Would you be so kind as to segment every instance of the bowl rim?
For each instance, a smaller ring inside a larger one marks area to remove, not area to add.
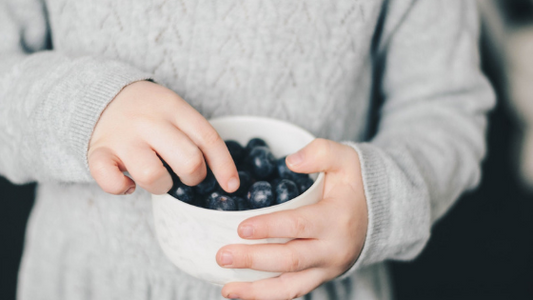
[[[215,122],[226,121],[232,120],[230,121],[260,121],[276,123],[282,124],[286,126],[292,127],[304,133],[310,137],[314,139],[315,136],[305,129],[297,125],[284,120],[273,118],[263,116],[241,115],[227,115],[223,116],[220,116],[208,119],[209,123]]]
[[[306,194],[311,193],[311,190],[317,189],[319,185],[322,185],[325,176],[324,172],[319,172],[316,178],[313,183],[305,192],[290,200],[280,204],[277,204],[262,208],[251,209],[235,211],[227,211],[215,210],[197,206],[182,201],[172,196],[167,193],[159,195],[152,195],[159,197],[170,197],[176,200],[177,205],[184,205],[188,207],[188,209],[197,210],[214,214],[223,214],[228,216],[233,215],[240,215],[253,213],[262,214],[284,210],[283,206],[292,206],[292,204],[300,198],[304,197]],[[312,139],[317,138],[306,130],[301,127],[289,122],[277,119],[267,117],[259,116],[235,115],[225,116],[217,117],[207,120],[210,122],[239,121],[252,121],[273,122],[281,125],[293,127],[295,129],[307,135]],[[318,173],[310,173],[312,174],[316,174]]]

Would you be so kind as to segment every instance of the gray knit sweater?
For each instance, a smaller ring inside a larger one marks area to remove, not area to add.
[[[184,275],[165,258],[155,239],[149,193],[140,189],[130,196],[111,196],[101,191],[88,172],[86,152],[91,133],[103,109],[124,86],[138,80],[151,79],[177,92],[207,118],[232,114],[269,116],[293,122],[320,137],[351,143],[360,156],[369,214],[369,225],[363,252],[355,265],[346,275],[316,289],[306,299],[389,299],[392,295],[384,263],[385,259],[408,260],[420,253],[430,236],[431,225],[447,211],[461,193],[476,186],[480,178],[480,162],[485,153],[484,138],[487,111],[494,105],[494,95],[480,71],[477,48],[478,26],[474,2],[462,0],[252,0],[113,0],[76,1],[72,0],[0,0],[0,174],[17,183],[38,182],[37,199],[29,221],[18,289],[18,299],[159,299],[221,299],[220,288]],[[376,136],[366,141],[373,110],[379,118]],[[378,111],[372,109],[374,99],[384,100]]]

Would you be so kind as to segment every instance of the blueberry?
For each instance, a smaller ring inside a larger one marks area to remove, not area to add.
[[[304,193],[307,189],[313,185],[314,181],[308,176],[304,176],[306,177],[298,177],[295,182],[298,187],[300,194]]]
[[[173,186],[169,192],[167,193],[174,197],[186,203],[193,204],[195,203],[195,194],[192,187],[186,185],[182,183],[179,180],[174,182]]]
[[[274,198],[273,192],[270,183],[263,181],[258,181],[251,186],[249,191],[247,195],[247,198],[252,208],[258,208],[267,207],[273,204]]]
[[[246,158],[246,162],[250,167],[254,176],[259,180],[267,179],[273,175],[276,168],[276,160],[268,147],[262,146],[257,147],[253,148]]]
[[[213,191],[217,188],[218,184],[211,170],[209,169],[208,168],[207,173],[207,174],[204,180],[197,185],[194,189],[196,193],[201,195],[205,195]]]
[[[252,184],[252,178],[249,172],[245,171],[238,171],[239,178],[240,182],[240,185],[238,189],[233,193],[236,195],[243,197],[245,196],[249,189]]]
[[[243,159],[245,155],[245,151],[243,147],[237,142],[233,140],[226,140],[225,142],[228,149],[235,163],[238,164]]]
[[[209,203],[207,208],[216,210],[229,211],[233,211],[237,210],[237,206],[236,203],[232,197],[227,195],[219,195],[219,196]]]
[[[290,200],[298,196],[299,194],[298,188],[294,182],[290,180],[286,179],[282,179],[274,188],[275,188],[275,192],[276,196],[275,202],[276,204],[280,204]]]
[[[247,144],[245,148],[234,140],[225,140],[226,145],[237,167],[240,181],[239,189],[229,195],[220,188],[212,172],[208,167],[205,179],[194,188],[183,184],[167,163],[161,158],[162,163],[171,175],[173,182],[173,188],[167,193],[185,202],[198,206],[218,210],[243,210],[266,207],[288,201],[306,191],[314,182],[307,174],[296,173],[290,170],[285,163],[286,157],[276,159],[265,141],[260,138],[252,138]]]
[[[217,198],[222,195],[224,195],[224,192],[220,189],[214,189],[216,190],[210,193],[206,196],[202,198],[199,202],[199,205],[200,203],[202,207],[209,208],[216,199]]]
[[[245,152],[248,153],[250,153],[253,148],[261,146],[269,148],[267,144],[263,139],[255,137],[257,138],[254,138],[250,139],[245,148]]]
[[[282,179],[278,177],[276,177],[270,181],[270,183],[273,189],[275,190],[275,188],[279,183]]]
[[[244,198],[237,196],[233,196],[234,201],[236,202],[237,208],[240,212],[242,210],[246,210],[250,209],[250,205],[248,201]]]
[[[252,181],[254,181],[252,169],[251,165],[248,161],[247,163],[247,157],[240,162],[240,163],[236,165],[238,171],[244,171],[249,173],[252,177]]]
[[[287,179],[292,179],[293,177],[293,175],[291,174],[295,173],[291,171],[286,164],[286,156],[283,157],[276,160],[276,164],[278,175],[280,178]]]

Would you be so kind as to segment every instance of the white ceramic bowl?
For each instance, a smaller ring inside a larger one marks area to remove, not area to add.
[[[276,276],[280,273],[265,272],[248,269],[229,269],[220,267],[216,262],[216,254],[221,247],[232,244],[284,243],[290,240],[281,238],[256,240],[244,240],[239,237],[237,231],[238,225],[247,218],[263,214],[300,207],[318,202],[322,197],[324,181],[324,173],[310,175],[316,181],[308,190],[299,196],[285,203],[260,209],[241,211],[221,211],[211,210],[190,205],[176,199],[169,195],[153,195],[152,199],[156,233],[159,243],[167,257],[180,269],[197,278],[219,285],[235,281],[253,281]],[[277,120],[259,117],[241,116],[214,119],[210,121],[221,137],[225,140],[231,139],[239,142],[244,146],[252,137],[260,137],[266,141],[277,158],[296,152],[314,139],[310,133],[292,124]]]

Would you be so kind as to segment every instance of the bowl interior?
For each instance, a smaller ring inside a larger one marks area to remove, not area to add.
[[[210,120],[210,122],[224,140],[232,139],[238,142],[245,146],[248,141],[252,138],[257,137],[264,139],[271,149],[275,157],[279,158],[297,151],[314,139],[313,135],[301,128],[287,122],[260,117],[240,116],[234,117],[224,117]]]

